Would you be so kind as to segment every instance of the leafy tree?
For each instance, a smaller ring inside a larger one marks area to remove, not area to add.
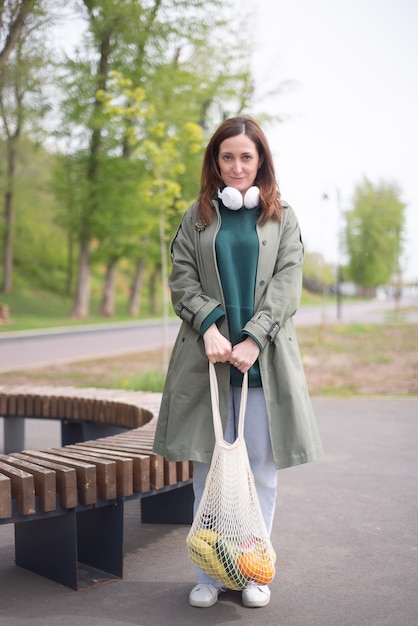
[[[29,133],[33,138],[39,127],[39,122],[48,110],[45,92],[48,59],[45,44],[45,28],[54,18],[56,10],[62,6],[63,0],[58,0],[50,12],[48,0],[4,0],[0,5],[0,133],[5,140],[6,154],[4,176],[3,273],[3,292],[10,292],[12,288],[13,264],[14,253],[13,248],[15,185],[17,163],[18,145],[24,132]]]
[[[330,264],[326,263],[322,254],[317,252],[306,252],[304,260],[304,268],[303,275],[305,288],[310,291],[323,294],[329,292],[330,288],[335,282],[333,267]]]
[[[135,259],[137,269],[141,272],[144,267],[144,251],[141,243],[146,245],[147,257],[155,259],[150,253],[152,242],[158,242],[161,258],[156,264],[162,269],[162,283],[166,285],[167,251],[166,224],[174,215],[177,223],[179,213],[184,211],[184,201],[180,200],[182,188],[177,178],[185,171],[186,156],[201,154],[203,149],[203,136],[201,126],[190,121],[176,130],[157,120],[155,108],[147,103],[145,91],[141,88],[132,89],[132,82],[119,75],[114,76],[109,91],[100,95],[104,103],[104,113],[112,119],[114,128],[120,125],[124,144],[129,145],[129,149],[123,148],[122,156],[114,158],[114,166],[126,179],[117,181],[110,171],[101,185],[104,196],[100,212],[103,224],[98,253],[107,264],[102,311],[103,315],[113,315],[113,304],[114,272],[116,265],[123,257]],[[138,290],[142,286],[136,274],[131,293],[131,311],[133,301],[138,301]],[[106,179],[113,181],[109,189]],[[153,269],[152,273],[154,285],[156,273]]]
[[[148,3],[131,0],[83,0],[89,24],[85,50],[66,64],[63,130],[71,137],[70,145],[77,147],[72,153],[77,161],[85,164],[85,170],[79,183],[83,196],[77,215],[78,222],[71,221],[80,246],[78,278],[73,309],[73,316],[85,317],[88,313],[90,262],[98,257],[110,266],[118,260],[107,243],[117,231],[114,222],[122,206],[132,206],[132,202],[124,203],[125,193],[113,176],[111,162],[119,177],[125,165],[117,159],[141,161],[132,142],[132,132],[137,133],[140,116],[125,114],[131,104],[125,103],[119,115],[107,116],[103,94],[107,93],[115,70],[132,83],[133,94],[130,102],[135,107],[135,90],[145,90],[148,104],[153,110],[152,122],[142,119],[140,141],[146,141],[148,133],[160,123],[164,125],[167,138],[179,136],[188,123],[200,122],[203,127],[211,124],[216,116],[208,113],[207,100],[218,102],[222,111],[228,106],[238,112],[247,98],[249,73],[243,59],[248,53],[248,45],[242,47],[237,30],[236,40],[230,26],[234,24],[221,1],[204,2],[200,0],[158,0]],[[119,190],[120,199],[119,206],[110,203],[101,191],[105,171],[109,187],[112,179]],[[138,241],[150,241],[147,229],[140,233],[138,217],[133,209],[126,212],[127,224],[132,220],[130,238],[134,232]],[[186,178],[184,170],[176,172],[172,182],[188,192],[191,179],[195,196],[198,182],[193,176]],[[148,170],[142,158],[142,172],[138,170],[137,182],[141,187],[144,177],[158,178],[157,174]],[[136,210],[151,219],[147,205],[138,205]],[[98,253],[91,257],[93,240],[99,242]],[[217,34],[216,47],[210,43],[215,30]],[[104,260],[107,249],[110,257]]]
[[[403,232],[405,224],[404,210],[406,205],[400,200],[400,191],[395,184],[383,182],[375,186],[366,178],[355,189],[352,209],[346,213],[345,245],[348,256],[348,270],[350,277],[354,282],[363,287],[364,293],[371,292],[379,285],[388,284],[394,274],[399,273],[399,261],[403,248]]]
[[[45,289],[62,294],[65,281],[66,242],[65,232],[55,221],[57,199],[51,189],[51,173],[56,157],[48,152],[42,145],[31,140],[27,135],[22,134],[16,147],[16,159],[14,205],[16,209],[13,230],[13,293],[26,285],[36,288]],[[0,163],[6,163],[7,144],[0,140]],[[0,181],[0,188],[3,192],[4,181]]]

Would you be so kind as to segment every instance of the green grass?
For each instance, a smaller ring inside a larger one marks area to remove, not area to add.
[[[150,372],[139,373],[127,378],[118,378],[114,380],[110,386],[112,388],[117,388],[137,391],[162,392],[164,387],[165,377],[164,373],[161,371],[148,371]]]
[[[116,314],[111,318],[100,316],[100,298],[92,298],[90,307],[91,315],[86,319],[75,319],[70,316],[73,303],[70,297],[43,291],[26,289],[15,293],[0,295],[0,304],[7,304],[9,308],[9,323],[0,325],[0,332],[28,330],[66,326],[75,326],[87,324],[100,324],[112,322],[132,321],[134,319],[143,319],[151,317],[148,311],[141,312],[138,318],[134,318],[127,313],[127,299],[119,297],[116,302]]]
[[[9,323],[0,325],[0,332],[43,329],[44,328],[54,328],[64,326],[75,326],[87,324],[98,324],[102,323],[130,321],[134,319],[146,319],[154,316],[150,312],[144,297],[140,313],[137,318],[132,318],[127,311],[127,295],[118,295],[116,299],[116,314],[110,318],[106,318],[100,315],[100,297],[96,296],[92,297],[90,307],[90,316],[86,319],[72,319],[71,314],[73,302],[69,296],[23,287],[10,294],[0,294],[0,305],[4,303],[9,306]],[[301,305],[320,305],[324,302],[321,297],[304,292],[302,296]],[[332,298],[326,301],[332,302]]]
[[[326,396],[331,397],[337,396],[340,397],[348,397],[356,395],[356,390],[355,386],[348,384],[343,385],[326,387],[321,387],[316,393],[318,395],[326,397]]]
[[[388,355],[375,355],[377,356],[367,358],[362,360],[363,363],[370,364],[389,364],[393,362],[393,360],[392,356]]]

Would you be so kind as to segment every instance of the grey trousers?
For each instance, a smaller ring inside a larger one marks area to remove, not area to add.
[[[275,466],[272,450],[264,393],[262,388],[249,388],[244,428],[244,436],[257,493],[267,530],[270,534],[272,529],[276,500],[277,476],[278,472]],[[236,440],[236,426],[239,412],[241,392],[241,388],[235,387],[230,387],[228,417],[224,437],[230,444]],[[207,475],[210,468],[210,464],[194,462],[193,477],[193,484],[195,500],[194,505],[194,514],[196,514],[203,492]],[[222,585],[197,567],[197,583],[211,584],[217,587]]]

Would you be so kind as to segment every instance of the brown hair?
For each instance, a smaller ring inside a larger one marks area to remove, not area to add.
[[[264,223],[270,219],[280,221],[282,206],[271,152],[265,135],[257,122],[248,116],[239,116],[225,120],[215,132],[207,145],[203,161],[201,175],[201,186],[198,211],[199,218],[203,220],[208,224],[212,222],[213,216],[213,210],[212,199],[216,196],[218,189],[224,186],[220,173],[218,162],[219,151],[221,143],[226,139],[237,135],[244,134],[254,142],[260,159],[260,166],[253,185],[259,186],[261,207],[260,224]]]

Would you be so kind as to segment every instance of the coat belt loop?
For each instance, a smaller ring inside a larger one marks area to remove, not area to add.
[[[267,337],[270,343],[272,343],[275,337],[279,331],[280,330],[280,326],[279,322],[275,321],[270,328],[267,333]]]
[[[192,325],[194,320],[195,315],[192,310],[191,310],[187,307],[183,305],[180,314],[181,319],[182,319]]]

